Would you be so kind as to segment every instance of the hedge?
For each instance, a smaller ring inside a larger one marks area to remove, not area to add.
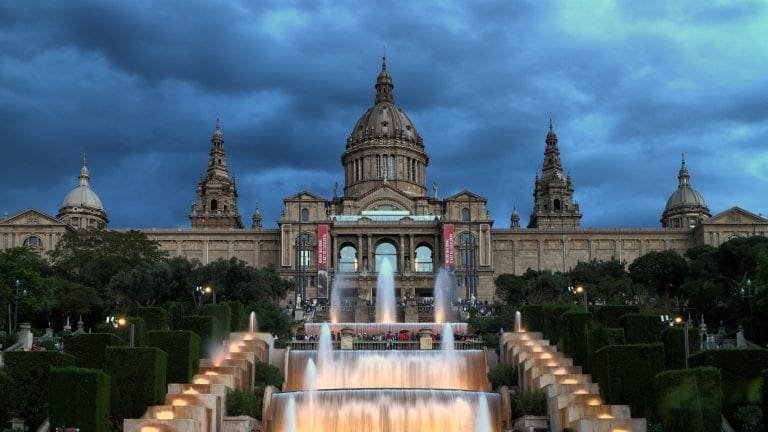
[[[625,340],[628,344],[651,343],[661,342],[661,330],[665,328],[658,315],[642,314],[636,313],[624,314],[620,319],[621,325],[624,329]]]
[[[683,369],[685,366],[684,331],[683,327],[673,326],[675,327],[666,327],[661,333],[662,341],[665,348],[665,357],[666,369]],[[694,354],[700,351],[701,342],[698,328],[691,326],[688,330],[688,335],[689,357]]]
[[[213,316],[185,316],[182,325],[182,329],[191,331],[198,335],[200,339],[200,358],[205,357],[206,353],[216,345],[215,336],[218,321]]]
[[[271,385],[281,389],[283,383],[283,378],[282,374],[278,368],[265,362],[257,362],[254,366],[254,380],[256,386],[264,386]]]
[[[10,420],[9,412],[10,408],[10,392],[13,386],[10,378],[6,372],[0,369],[0,424],[4,429],[7,427]]]
[[[126,348],[122,347],[108,347],[106,351],[106,371],[112,378],[110,411],[113,421],[121,425],[124,418],[138,418],[142,416],[149,405],[163,404],[166,391],[166,372],[168,355],[163,351],[153,347]]]
[[[148,332],[148,346],[159,348],[168,354],[168,358],[166,374],[166,379],[168,383],[188,383],[197,372],[199,367],[200,349],[200,337],[192,331],[178,330],[180,331],[152,331]]]
[[[723,391],[723,410],[729,417],[739,405],[757,404],[760,397],[760,386],[762,382],[762,371],[768,367],[768,350],[724,349],[719,350],[708,350],[697,353],[689,358],[690,367],[711,366],[720,369]]]
[[[598,308],[596,312],[596,320],[606,327],[621,327],[620,319],[623,315],[631,313],[635,314],[639,313],[639,306],[633,305],[606,305]]]
[[[570,310],[560,315],[563,352],[572,358],[575,365],[581,365],[585,371],[589,371],[588,358],[588,337],[590,325],[592,321],[592,313],[581,310]]]
[[[87,334],[67,335],[63,337],[63,347],[65,352],[75,356],[75,366],[80,368],[103,369],[105,362],[105,351],[108,346],[123,346],[127,343],[113,333],[97,333]]]
[[[630,405],[633,417],[647,417],[654,418],[656,410],[656,395],[652,384],[655,376],[664,370],[664,346],[660,343],[650,344],[610,345],[600,349],[594,355],[593,375],[599,384],[602,397],[609,404],[626,404]]]
[[[546,390],[542,389],[536,390],[523,390],[518,393],[511,395],[510,402],[510,407],[513,419],[518,418],[524,415],[543,416],[547,416],[547,395]]]
[[[169,315],[167,311],[160,307],[138,307],[136,310],[136,316],[142,318],[145,322],[147,331],[164,330],[169,330]]]
[[[246,319],[244,316],[244,307],[242,303],[238,301],[230,301],[225,303],[230,309],[231,317],[230,327],[229,328],[231,332],[239,332],[245,329],[247,330],[247,325]]]
[[[719,432],[721,424],[722,396],[720,371],[712,366],[692,369],[672,370],[660,373],[655,378],[655,387],[658,397],[658,412],[665,432]]]
[[[109,431],[110,377],[100,370],[71,367],[61,368],[53,367],[50,372],[49,403],[49,415],[50,425],[54,428],[78,428],[80,432],[105,432]]]
[[[566,312],[572,310],[581,310],[580,307],[572,305],[544,305],[544,326],[543,333],[544,339],[548,339],[551,345],[556,345],[560,343],[561,337],[561,328],[560,317]]]
[[[75,359],[72,355],[55,351],[13,351],[4,353],[5,370],[8,374],[11,384],[8,395],[9,399],[9,413],[11,417],[18,417],[26,419],[26,423],[33,431],[44,421],[48,413],[48,392],[50,368],[56,366],[74,366]]]
[[[190,309],[186,303],[180,302],[169,302],[164,305],[169,315],[169,319],[170,329],[174,330],[178,330],[182,329],[183,325],[183,321],[184,317],[188,315]]]
[[[146,346],[146,324],[143,318],[133,316],[125,317],[126,325],[112,328],[111,332],[119,337],[127,343],[130,341],[130,332],[131,324],[134,324],[134,346],[139,347]]]
[[[763,417],[764,425],[768,420],[768,368],[762,371],[763,384],[762,389],[762,398],[763,402],[762,407],[763,413]]]
[[[544,326],[543,305],[525,305],[520,308],[521,314],[522,327],[527,331],[532,332],[543,332]]]
[[[216,318],[218,322],[216,329],[215,339],[219,342],[229,338],[229,331],[231,324],[231,312],[229,306],[222,304],[205,304],[201,311],[201,316],[211,316]]]
[[[249,391],[237,390],[228,390],[226,400],[226,416],[239,416],[246,415],[261,420],[262,418],[262,406],[265,387],[261,386],[256,386],[253,390]]]
[[[626,343],[624,336],[624,332],[623,328],[607,328],[600,324],[595,324],[590,329],[587,341],[588,345],[587,352],[587,370],[594,371],[595,352],[606,346],[613,345],[625,345]]]

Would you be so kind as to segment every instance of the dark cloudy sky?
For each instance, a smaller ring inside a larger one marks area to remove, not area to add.
[[[31,207],[55,215],[65,194],[76,185],[82,154],[87,153],[93,188],[103,200],[113,227],[186,227],[199,175],[204,172],[216,116],[221,118],[230,170],[237,178],[240,212],[247,225],[258,201],[267,226],[275,226],[284,197],[303,188],[329,198],[335,181],[344,184],[340,158],[349,130],[374,100],[374,83],[384,46],[395,85],[395,99],[419,129],[431,159],[427,174],[429,184],[439,182],[441,198],[466,188],[487,197],[496,227],[506,227],[515,200],[526,225],[532,202],[533,178],[541,166],[549,116],[553,117],[565,168],[572,176],[585,227],[656,227],[668,196],[676,189],[680,154],[684,152],[694,187],[702,193],[714,214],[736,204],[756,213],[768,214],[768,4],[761,1],[522,2],[330,1],[45,1],[9,0],[0,4],[0,137],[3,147],[0,175],[0,212],[13,213]]]

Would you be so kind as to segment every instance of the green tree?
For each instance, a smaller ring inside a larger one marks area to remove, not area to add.
[[[507,273],[499,275],[495,280],[496,290],[496,296],[506,303],[513,306],[518,306],[522,304],[526,297],[527,293],[527,280],[523,277]]]
[[[50,257],[57,272],[72,281],[76,282],[102,290],[106,288],[113,276],[121,272],[126,272],[143,265],[159,263],[166,257],[167,253],[159,249],[159,243],[148,239],[143,233],[133,230],[124,232],[118,231],[109,231],[102,229],[89,229],[75,232],[67,232],[58,243],[55,249],[50,252]]]
[[[684,258],[671,249],[659,252],[651,252],[636,259],[629,267],[629,274],[633,281],[643,285],[647,288],[656,292],[665,299],[667,306],[669,306],[672,298],[678,295],[680,287],[683,283],[688,272],[688,265]]]
[[[19,321],[35,321],[37,317],[43,322],[47,322],[48,314],[53,305],[53,288],[50,277],[51,269],[46,261],[36,253],[25,247],[19,247],[0,251],[0,296],[7,301],[0,310],[3,318],[2,323],[8,322],[7,310],[9,305],[13,307],[15,302],[16,288],[16,281],[19,281],[20,293],[18,310],[19,314]]]
[[[613,304],[622,304],[634,298],[634,293],[632,281],[625,269],[623,262],[613,259],[606,261],[602,261],[594,260],[586,262],[579,262],[568,274],[570,279],[574,285],[581,285],[588,290],[589,298],[602,301]]]

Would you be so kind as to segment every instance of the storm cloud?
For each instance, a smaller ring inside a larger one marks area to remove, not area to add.
[[[764,2],[456,2],[131,1],[4,2],[0,10],[0,136],[4,142],[0,195],[0,212],[14,213],[30,206],[55,215],[65,194],[76,185],[82,154],[87,154],[92,186],[104,202],[112,227],[186,227],[199,176],[204,173],[216,118],[221,119],[230,171],[237,179],[241,215],[247,222],[258,204],[267,227],[275,227],[285,196],[305,189],[330,199],[334,183],[344,184],[340,159],[348,134],[360,115],[373,104],[374,84],[384,50],[395,85],[395,100],[407,113],[423,137],[430,160],[427,183],[438,182],[441,198],[467,188],[488,198],[496,228],[507,226],[514,203],[526,222],[531,209],[534,177],[541,167],[549,118],[554,122],[565,170],[571,174],[585,227],[657,226],[667,198],[676,188],[681,152],[685,155],[693,186],[703,195],[713,214],[735,205],[765,214],[768,170],[768,13]]]

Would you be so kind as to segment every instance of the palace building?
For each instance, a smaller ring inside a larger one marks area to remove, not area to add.
[[[284,198],[284,208],[275,229],[262,229],[262,216],[256,208],[249,227],[244,226],[237,204],[237,186],[228,171],[224,135],[217,121],[212,137],[206,175],[197,183],[196,196],[189,215],[192,228],[143,231],[172,256],[182,256],[205,263],[233,256],[257,267],[273,265],[287,278],[296,278],[297,293],[303,299],[328,297],[333,279],[344,273],[348,296],[369,297],[375,288],[378,269],[387,261],[395,271],[395,284],[401,295],[431,296],[438,268],[445,267],[454,277],[456,298],[494,299],[494,278],[503,273],[523,274],[527,269],[567,271],[580,261],[618,259],[629,263],[645,253],[671,249],[682,253],[692,246],[705,244],[716,246],[734,237],[768,235],[768,219],[735,206],[712,216],[702,195],[694,189],[684,158],[678,176],[678,182],[661,213],[661,225],[658,229],[636,228],[581,228],[582,210],[574,199],[574,186],[570,176],[563,173],[568,157],[560,154],[557,135],[551,122],[543,141],[543,161],[532,192],[534,203],[527,228],[521,228],[519,211],[513,208],[508,225],[491,219],[486,200],[480,193],[466,190],[439,200],[436,189],[431,195],[426,180],[430,159],[423,138],[402,108],[395,103],[393,80],[384,61],[376,79],[374,103],[353,125],[341,158],[345,181],[342,193],[325,198],[304,189]],[[108,225],[106,209],[90,185],[90,176],[84,159],[77,186],[65,197],[55,218],[32,208],[0,220],[0,248],[27,246],[43,253],[52,249],[66,231]]]

